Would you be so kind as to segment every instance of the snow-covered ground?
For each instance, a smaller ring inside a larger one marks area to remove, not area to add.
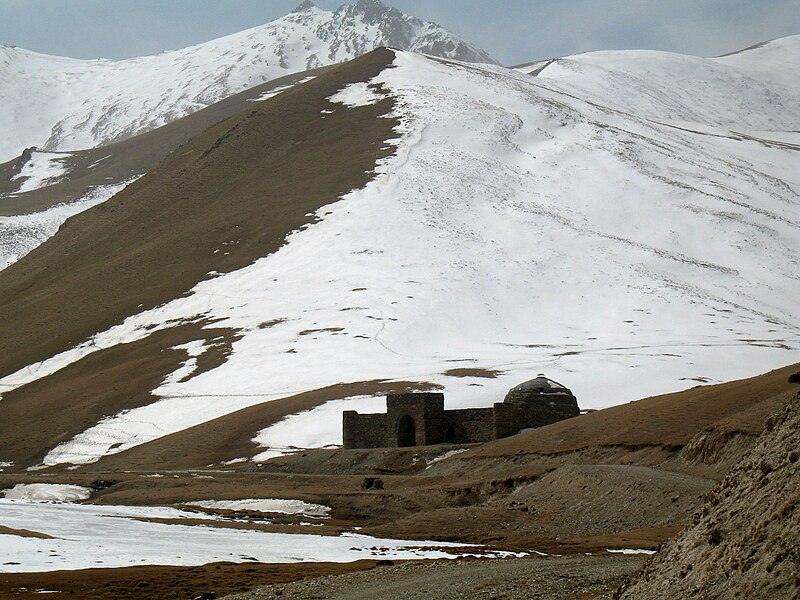
[[[260,445],[269,449],[253,458],[258,462],[267,460],[272,457],[306,448],[321,448],[342,445],[342,411],[355,410],[362,413],[380,412],[385,410],[385,399],[368,396],[358,396],[351,398],[327,402],[316,408],[293,415],[261,431],[254,440]]]
[[[17,190],[17,194],[35,190],[56,183],[68,173],[68,168],[63,162],[73,154],[63,152],[59,153],[37,151],[33,151],[30,158],[24,165],[18,174],[14,176],[11,180],[20,180],[20,186]]]
[[[15,216],[0,216],[0,271],[18,260],[55,234],[66,219],[93,206],[104,202],[120,191],[136,178],[116,184],[100,186],[91,189],[83,196],[74,202],[58,204],[44,211]]]
[[[797,130],[800,122],[800,68],[795,61],[800,54],[800,35],[769,42],[760,48],[720,58],[710,59],[665,52],[641,50],[591,52],[558,59],[549,63],[537,76],[543,84],[562,86],[565,92],[576,94],[583,99],[642,117],[659,118],[689,124],[701,124],[734,129]],[[521,69],[528,72],[536,70],[537,66]]]
[[[327,506],[288,499],[244,499],[240,500],[209,500],[184,502],[188,506],[210,509],[237,510],[246,510],[260,512],[300,515],[311,517],[327,517],[331,509]]]
[[[226,364],[183,382],[172,376],[155,392],[162,400],[108,418],[49,453],[44,464],[85,463],[254,404],[340,383],[390,379],[442,384],[449,408],[492,405],[512,386],[542,372],[570,386],[583,408],[603,407],[662,392],[753,375],[800,359],[800,164],[798,128],[766,134],[726,125],[735,121],[764,129],[797,111],[796,98],[784,96],[784,87],[740,101],[739,77],[722,77],[714,67],[707,86],[674,87],[659,106],[660,83],[650,95],[618,78],[619,87],[591,94],[567,78],[550,80],[496,67],[447,63],[399,52],[395,64],[373,80],[396,99],[396,112],[402,120],[395,156],[383,161],[373,182],[318,212],[319,221],[291,235],[280,250],[243,269],[198,283],[191,294],[131,318],[73,349],[0,380],[1,391],[41,378],[96,350],[144,337],[176,320],[205,317],[242,332]],[[332,404],[264,431],[256,438],[279,451],[292,444],[289,426],[303,422],[293,434],[309,446],[328,442],[340,426],[338,409],[351,404]],[[607,71],[674,71],[675,56],[635,55],[635,68],[611,52]],[[352,85],[339,93],[339,111],[373,99],[366,85]],[[498,378],[450,376],[448,370],[466,367],[499,371]],[[380,399],[356,399],[358,404],[383,410]],[[726,94],[732,98],[721,119],[714,119]]]
[[[255,561],[270,563],[307,562],[346,562],[377,557],[393,559],[452,558],[456,556],[448,548],[464,545],[439,542],[390,540],[352,534],[336,536],[285,534],[248,530],[150,522],[146,519],[207,519],[205,514],[160,507],[136,507],[57,504],[19,500],[0,500],[0,525],[50,535],[49,539],[0,534],[0,572],[34,572],[147,565],[197,565],[220,561],[237,562]],[[476,547],[475,554],[502,557],[503,553],[485,552]]]
[[[264,25],[184,49],[124,60],[81,60],[39,54],[15,47],[0,46],[0,164],[17,156],[27,147],[35,146],[50,150],[75,150],[93,147],[152,129],[256,85],[293,73],[348,60],[379,47],[388,46],[472,61],[492,61],[489,56],[443,28],[379,5],[373,0],[360,0],[355,6],[344,5],[332,13],[310,6]]]
[[[6,499],[21,500],[55,501],[59,502],[71,502],[88,499],[91,494],[91,489],[77,485],[59,484],[35,483],[37,484],[18,484],[10,489],[0,491]]]

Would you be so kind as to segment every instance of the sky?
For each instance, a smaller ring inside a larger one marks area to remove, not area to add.
[[[506,65],[594,50],[645,48],[711,57],[779,37],[800,33],[800,0],[383,0],[386,4],[426,20],[433,20],[482,48]],[[122,58],[152,54],[192,45],[266,23],[291,11],[301,0],[0,0],[0,44],[18,46],[42,53],[81,58]],[[331,11],[346,0],[316,0],[318,6]]]

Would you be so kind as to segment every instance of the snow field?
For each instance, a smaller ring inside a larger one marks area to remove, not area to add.
[[[161,565],[196,565],[222,561],[240,562],[253,561],[272,563],[305,562],[345,562],[377,557],[395,559],[456,558],[447,548],[463,545],[440,542],[388,540],[358,535],[327,536],[269,533],[248,530],[217,528],[192,525],[169,525],[151,522],[146,519],[206,519],[206,515],[162,507],[133,507],[56,504],[16,500],[0,500],[0,525],[48,534],[55,539],[43,539],[0,534],[0,572],[34,572],[105,567],[110,568],[150,564]],[[476,555],[503,557],[503,553],[484,552],[476,548]]]

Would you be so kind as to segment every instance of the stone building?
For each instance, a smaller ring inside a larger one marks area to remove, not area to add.
[[[355,411],[344,411],[343,416],[343,444],[345,449],[420,446],[447,443],[459,444],[489,441],[513,435],[524,429],[538,427],[578,415],[580,411],[575,396],[564,386],[541,375],[534,379],[519,385],[509,391],[503,402],[496,403],[490,408],[445,410],[443,393],[387,394],[387,412],[377,414],[360,414]]]

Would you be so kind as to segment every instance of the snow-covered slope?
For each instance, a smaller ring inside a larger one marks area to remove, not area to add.
[[[525,73],[537,72],[540,80],[562,85],[564,90],[601,105],[631,112],[636,115],[730,128],[796,130],[800,121],[800,65],[796,60],[800,53],[800,35],[768,42],[758,47],[720,58],[710,59],[649,50],[592,52],[553,60],[544,67],[539,63],[520,68]]]
[[[603,89],[582,89],[598,80],[547,79],[497,67],[442,62],[398,51],[394,65],[373,80],[351,85],[333,97],[337,112],[373,102],[381,96],[365,83],[380,84],[394,99],[402,125],[395,155],[384,161],[374,181],[318,212],[318,222],[292,234],[280,250],[243,269],[199,283],[191,294],[132,317],[74,349],[0,380],[4,390],[41,378],[100,349],[143,338],[176,322],[203,318],[241,333],[224,365],[189,378],[205,349],[200,343],[188,348],[191,358],[156,391],[161,401],[110,417],[48,454],[44,464],[88,462],[258,403],[340,383],[389,379],[442,384],[450,407],[488,405],[501,399],[508,387],[543,371],[568,384],[584,407],[601,407],[706,382],[743,377],[798,360],[800,343],[800,133],[788,117],[797,107],[779,91],[742,99],[736,76],[726,79],[706,68],[709,81],[664,95],[657,91],[677,60],[660,54],[606,55],[608,72],[634,71],[639,87],[618,90],[602,104]],[[317,444],[335,442],[340,421],[321,410]],[[456,367],[500,371],[498,378],[452,376]],[[746,131],[784,121],[787,131]],[[644,72],[654,73],[654,91],[646,94]],[[722,124],[741,123],[734,134]],[[712,104],[730,98],[727,108]],[[368,402],[353,399],[362,410]]]
[[[435,24],[408,16],[375,0],[360,0],[354,5],[345,4],[332,13],[318,9],[310,2],[304,2],[293,13],[262,26],[185,49],[128,60],[82,60],[44,55],[14,47],[0,46],[0,163],[18,156],[25,147],[35,146],[50,150],[77,150],[107,143],[159,126],[250,87],[287,74],[348,60],[383,45],[467,61],[494,62],[487,54]]]

